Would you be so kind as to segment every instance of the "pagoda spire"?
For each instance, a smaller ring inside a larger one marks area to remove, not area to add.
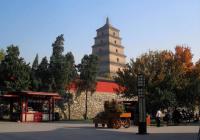
[[[106,24],[109,25],[110,23],[109,22],[109,18],[107,16],[106,20]]]

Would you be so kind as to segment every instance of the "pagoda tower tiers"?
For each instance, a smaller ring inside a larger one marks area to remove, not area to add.
[[[102,77],[112,78],[116,73],[116,71],[125,67],[126,59],[125,61],[126,57],[124,54],[124,48],[121,44],[121,42],[122,38],[119,35],[120,30],[114,27],[109,23],[109,19],[107,17],[106,22],[106,24],[102,27],[96,30],[97,32],[97,34],[95,38],[94,39],[94,44],[92,47],[92,54],[98,56],[99,72],[99,76]]]

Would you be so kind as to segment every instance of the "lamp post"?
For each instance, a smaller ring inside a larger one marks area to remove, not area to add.
[[[137,90],[138,94],[139,110],[139,119],[138,130],[138,134],[147,134],[146,118],[146,110],[145,95],[145,76],[142,74],[138,74],[137,79]]]

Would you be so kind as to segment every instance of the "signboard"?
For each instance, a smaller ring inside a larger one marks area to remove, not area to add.
[[[145,79],[144,75],[140,74],[137,76],[137,86],[140,87],[145,87]]]

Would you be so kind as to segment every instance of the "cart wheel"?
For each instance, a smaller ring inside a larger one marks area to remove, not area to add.
[[[113,128],[118,129],[121,127],[121,120],[113,120]]]
[[[105,124],[102,124],[103,129],[105,126]]]
[[[95,123],[95,128],[98,128],[98,123]]]
[[[123,128],[124,127],[125,128],[129,128],[131,124],[130,119],[128,119],[124,120]]]

